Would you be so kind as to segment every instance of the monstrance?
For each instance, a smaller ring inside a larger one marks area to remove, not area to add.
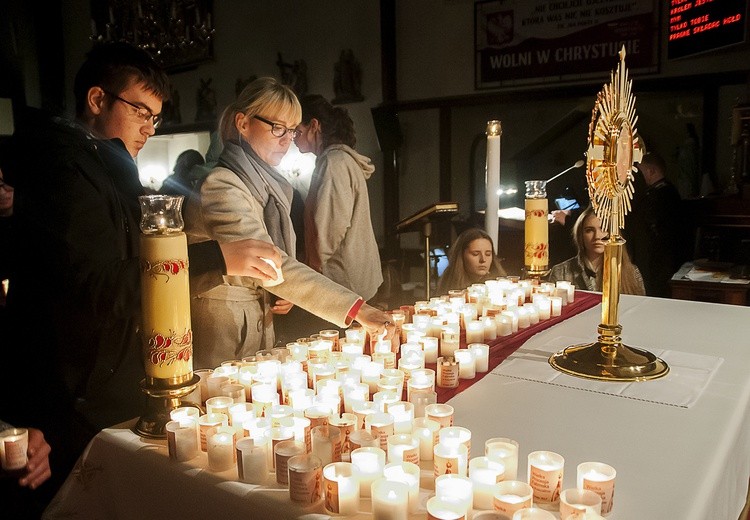
[[[602,322],[598,328],[598,342],[571,346],[549,357],[549,363],[556,369],[573,376],[606,381],[637,381],[655,379],[666,375],[670,369],[665,362],[648,351],[624,345],[621,341],[622,326],[618,322],[622,254],[625,241],[620,234],[633,194],[633,163],[641,161],[642,151],[637,139],[635,101],[625,65],[625,47],[620,52],[620,61],[610,80],[598,94],[589,127],[586,175],[590,197],[596,214],[600,219],[602,229],[610,235],[605,247],[603,266]]]

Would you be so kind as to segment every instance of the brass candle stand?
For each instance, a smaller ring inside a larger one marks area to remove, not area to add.
[[[141,390],[148,395],[147,410],[139,419],[133,430],[140,435],[153,438],[165,438],[171,410],[181,405],[181,399],[195,390],[200,380],[192,371],[192,333],[190,321],[190,304],[188,270],[187,244],[181,212],[182,196],[149,195],[140,197],[142,215],[141,224],[141,263],[142,347],[145,377],[140,384]]]
[[[548,358],[550,365],[560,371],[578,377],[615,382],[640,381],[660,378],[668,373],[669,367],[665,362],[648,351],[624,345],[621,340],[622,327],[618,322],[618,313],[623,249],[625,242],[620,235],[633,193],[633,163],[641,161],[642,153],[636,137],[635,99],[631,92],[631,86],[624,63],[625,52],[624,47],[620,52],[620,62],[610,81],[598,95],[589,128],[586,175],[592,204],[604,230],[610,234],[605,247],[603,265],[602,323],[598,327],[598,340],[592,343],[570,346]]]

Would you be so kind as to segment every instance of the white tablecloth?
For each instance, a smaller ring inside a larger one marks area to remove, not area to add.
[[[534,382],[491,374],[449,402],[456,407],[456,423],[472,429],[472,445],[480,446],[490,437],[510,437],[520,442],[519,478],[526,478],[526,457],[534,450],[553,450],[565,458],[564,488],[576,486],[576,465],[588,461],[606,462],[617,470],[614,509],[610,519],[623,520],[723,520],[737,520],[745,502],[750,474],[750,308],[746,307],[654,298],[622,296],[619,319],[624,343],[654,352],[665,350],[697,354],[723,360],[716,369],[697,401],[688,408],[659,404],[544,383]],[[597,306],[534,336],[517,352],[548,349],[555,338],[565,338],[577,343],[595,341],[602,308]],[[565,375],[568,384],[579,385],[577,378]]]
[[[455,424],[472,430],[473,455],[479,455],[485,440],[492,437],[512,437],[520,443],[519,479],[526,478],[526,456],[533,450],[551,450],[565,456],[564,488],[575,487],[576,465],[589,460],[610,463],[617,471],[614,511],[609,520],[737,520],[744,504],[750,473],[750,308],[666,299],[623,296],[619,307],[624,343],[657,352],[670,351],[721,359],[692,404],[687,408],[491,374],[449,401],[456,409]],[[257,487],[234,481],[236,470],[216,474],[206,470],[205,454],[187,464],[169,462],[165,442],[142,439],[126,428],[105,429],[91,443],[48,512],[46,518],[164,519],[169,518],[325,518],[321,503],[307,511],[289,502],[287,489]],[[534,336],[522,348],[520,353],[548,349],[557,341],[595,341],[602,312],[598,306]],[[422,504],[430,492],[423,489]]]

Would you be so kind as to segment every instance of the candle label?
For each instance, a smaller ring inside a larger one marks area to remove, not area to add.
[[[314,469],[306,471],[300,471],[290,468],[288,468],[290,497],[292,501],[307,504],[312,504],[318,501],[321,495],[322,485],[322,468],[319,467]]]
[[[602,501],[601,512],[603,515],[611,512],[613,506],[614,490],[614,480],[600,481],[583,478],[583,490],[590,490],[596,492],[601,497]]]
[[[538,503],[553,504],[558,502],[562,488],[563,472],[562,468],[550,470],[544,470],[534,465],[529,465],[530,473],[529,484],[533,489],[533,502]]]
[[[325,485],[325,506],[326,510],[336,513],[340,512],[338,481],[328,479],[324,477]]]
[[[438,386],[442,388],[454,388],[458,386],[459,382],[460,367],[458,363],[441,363],[438,367],[440,372],[438,382]]]
[[[179,274],[181,270],[187,270],[189,266],[188,260],[178,259],[171,259],[169,260],[160,260],[152,263],[147,260],[143,260],[141,263],[141,268],[144,273],[155,279],[161,276],[165,277],[164,283],[169,283],[171,276],[175,276]]]
[[[177,460],[177,449],[175,435],[175,431],[171,430],[167,430],[167,438],[169,458],[173,460]]]
[[[372,425],[370,427],[370,433],[377,439],[379,439],[379,445],[382,450],[387,451],[387,440],[390,435],[393,435],[393,427],[392,423],[387,425],[380,426]]]
[[[275,463],[276,479],[277,483],[285,486],[289,484],[288,473],[288,460],[294,455],[287,455],[275,453]]]
[[[420,463],[419,446],[407,449],[402,452],[402,457],[404,462],[408,462],[417,465]]]
[[[26,443],[21,440],[6,440],[4,443],[4,454],[3,469],[14,470],[22,468],[27,465],[27,456],[25,448]]]
[[[460,474],[459,469],[459,459],[456,457],[444,457],[435,453],[433,456],[434,477],[436,478],[441,475],[450,474]]]

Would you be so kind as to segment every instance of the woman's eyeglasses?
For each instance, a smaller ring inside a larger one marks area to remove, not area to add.
[[[255,114],[254,118],[258,120],[271,126],[271,132],[273,136],[280,138],[287,134],[288,132],[291,133],[292,138],[296,138],[299,134],[299,130],[289,128],[279,123],[276,123]]]
[[[147,108],[137,105],[109,91],[103,90],[106,94],[126,104],[135,109],[134,115],[145,124],[149,124],[150,119],[155,129],[159,126],[162,120],[162,116],[153,114],[152,111]]]

